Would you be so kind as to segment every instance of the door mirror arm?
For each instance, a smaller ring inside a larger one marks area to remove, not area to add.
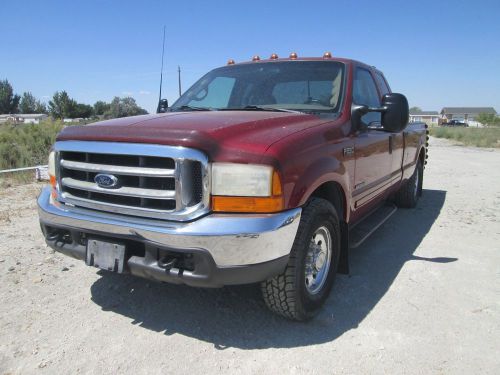
[[[368,113],[373,112],[385,113],[387,111],[387,107],[369,107],[365,105],[361,105],[353,104],[351,108],[351,123],[353,124],[353,128],[357,130],[365,130],[369,128],[369,125],[364,124],[361,120],[362,116]]]

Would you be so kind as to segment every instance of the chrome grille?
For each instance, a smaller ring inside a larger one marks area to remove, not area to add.
[[[122,214],[171,220],[191,220],[208,211],[209,195],[209,178],[207,158],[203,153],[189,148],[143,144],[99,142],[63,141],[56,143],[57,162],[58,198],[61,202],[71,205]],[[94,180],[97,174],[110,174],[118,179],[118,186],[110,188],[99,186]]]

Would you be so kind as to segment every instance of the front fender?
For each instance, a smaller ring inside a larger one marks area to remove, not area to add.
[[[350,195],[348,194],[350,186],[349,181],[349,175],[345,165],[335,158],[324,157],[316,160],[303,170],[302,174],[297,175],[288,203],[288,207],[298,207],[304,205],[317,188],[325,183],[330,182],[337,183],[340,187],[346,204],[344,220],[348,221],[349,217]]]

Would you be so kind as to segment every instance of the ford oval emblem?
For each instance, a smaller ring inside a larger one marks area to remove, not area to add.
[[[111,188],[117,188],[118,186],[118,179],[116,176],[108,174],[97,174],[94,179],[95,182],[99,187],[104,188],[110,189]]]

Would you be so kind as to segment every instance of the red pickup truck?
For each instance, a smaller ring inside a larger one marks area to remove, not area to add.
[[[422,192],[423,171],[427,156],[426,127],[422,124],[408,125],[408,104],[404,95],[393,93],[380,70],[353,60],[333,57],[327,53],[321,58],[300,58],[294,53],[288,58],[259,59],[237,64],[230,60],[228,65],[213,70],[200,79],[163,113],[110,120],[84,126],[68,126],[58,136],[49,157],[50,186],[43,190],[38,200],[40,221],[47,244],[57,251],[84,261],[89,265],[116,272],[127,273],[159,281],[209,287],[259,282],[267,305],[276,312],[290,319],[306,320],[315,314],[328,296],[337,272],[348,272],[348,250],[360,244],[399,207],[414,207]]]

